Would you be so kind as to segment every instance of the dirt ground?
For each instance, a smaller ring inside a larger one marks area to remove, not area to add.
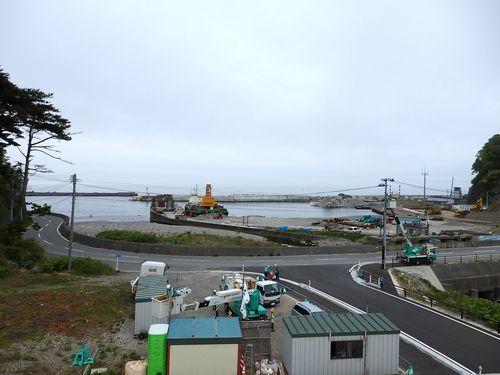
[[[8,284],[1,287],[3,291],[0,295],[0,328],[4,331],[0,338],[0,374],[81,374],[84,368],[71,366],[74,357],[83,343],[87,343],[90,348],[98,347],[99,351],[94,368],[107,368],[110,374],[119,374],[127,361],[146,357],[147,349],[147,340],[141,340],[134,336],[133,301],[130,295],[128,282],[135,276],[130,273],[122,273],[116,276],[92,278],[79,278],[75,280],[62,276],[48,282],[33,281],[38,285],[25,285],[21,288]],[[213,272],[178,272],[169,274],[169,281],[178,288],[188,287],[193,291],[186,299],[186,303],[202,300],[219,287],[220,274]],[[124,311],[111,310],[111,318],[105,314],[93,314],[100,308],[96,304],[105,305],[104,301],[96,297],[93,287],[97,285],[108,288],[117,288],[120,284],[126,294],[113,304],[123,304]],[[282,316],[288,316],[295,301],[287,295],[283,295],[281,303],[276,306],[276,328],[272,335],[272,353],[274,358],[281,360]],[[212,307],[195,311],[185,311],[179,316],[215,316]],[[79,290],[79,294],[71,294],[75,287]],[[221,308],[218,316],[225,316]],[[13,284],[19,280],[10,280]],[[0,279],[0,284],[7,282]]]

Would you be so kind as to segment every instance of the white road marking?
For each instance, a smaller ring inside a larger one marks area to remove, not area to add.
[[[474,374],[476,373],[456,361],[417,339],[402,331],[401,330],[400,337],[407,343],[411,344],[432,357],[446,366],[462,374]],[[300,283],[287,279],[281,279],[303,289],[308,290],[317,295],[327,300],[352,312],[360,314],[365,314],[365,312],[351,305],[317,289],[308,286],[302,283]]]
[[[39,232],[37,235],[40,239],[41,237],[40,233]]]
[[[48,241],[44,240],[43,241],[43,242],[49,245],[53,245],[54,244]]]

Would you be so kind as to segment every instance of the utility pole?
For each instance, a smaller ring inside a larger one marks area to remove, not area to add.
[[[74,212],[75,206],[76,190],[76,186],[77,178],[76,174],[73,174],[70,179],[73,184],[72,201],[71,217],[70,222],[70,237],[68,247],[68,272],[72,271],[71,270],[72,260],[71,256],[72,256],[73,231],[74,225]]]
[[[381,268],[384,269],[386,268],[386,263],[385,259],[386,257],[387,235],[387,230],[386,226],[387,218],[387,181],[392,182],[395,180],[391,178],[382,178],[383,184],[378,185],[384,187],[384,201],[383,222],[383,234],[382,255],[382,261]]]
[[[424,177],[424,194],[423,192],[424,205],[426,208],[426,177],[428,174],[428,173],[424,168],[424,172],[423,170],[422,174]]]

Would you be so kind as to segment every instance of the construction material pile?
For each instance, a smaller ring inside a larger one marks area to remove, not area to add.
[[[336,196],[312,197],[313,207],[332,208],[352,208],[366,206],[366,203],[362,200],[344,194],[340,194]]]

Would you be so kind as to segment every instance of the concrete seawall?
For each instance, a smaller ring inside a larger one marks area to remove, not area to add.
[[[275,256],[298,255],[333,254],[361,253],[378,251],[375,246],[363,245],[324,247],[307,246],[287,247],[205,247],[184,246],[163,244],[148,244],[117,241],[97,238],[74,232],[73,236],[74,241],[91,247],[102,248],[119,251],[126,251],[130,252],[173,255],[200,256]],[[61,214],[51,214],[64,220],[63,224],[60,228],[60,232],[64,237],[69,238],[69,218]]]
[[[222,203],[234,203],[257,202],[269,202],[286,203],[309,202],[311,201],[311,197],[303,195],[274,195],[240,194],[236,194],[232,195],[216,195],[217,202]],[[190,197],[189,195],[174,195],[173,197],[175,201],[188,201]]]

